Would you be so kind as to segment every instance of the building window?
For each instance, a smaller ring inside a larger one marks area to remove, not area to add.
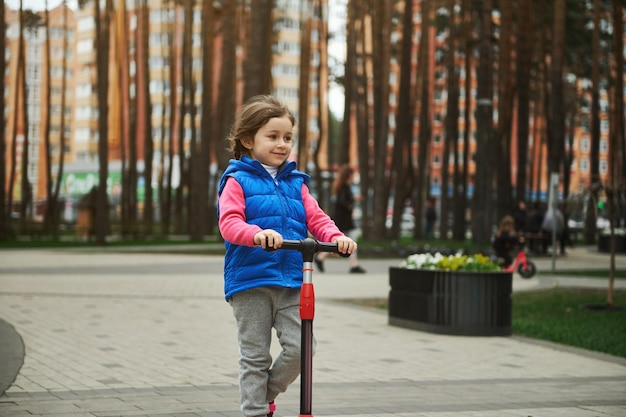
[[[602,119],[600,123],[600,128],[601,132],[605,133],[609,131],[609,123],[607,119]]]
[[[589,138],[587,137],[583,137],[581,140],[581,151],[587,153],[589,152],[590,142]]]
[[[588,158],[584,157],[580,159],[580,172],[585,173],[587,173],[589,170],[589,163]]]
[[[602,139],[600,140],[599,149],[601,153],[607,153],[608,151],[608,143],[607,139]]]
[[[92,95],[93,91],[92,84],[81,84],[76,87],[76,98],[82,98],[89,97]]]
[[[91,118],[91,107],[89,106],[79,106],[76,110],[76,119],[79,120],[86,120]]]
[[[296,55],[300,53],[300,45],[298,42],[282,41],[278,41],[274,46],[274,52],[282,54],[289,54]]]
[[[89,141],[91,135],[91,131],[90,128],[77,128],[75,132],[74,139],[75,142],[80,143],[85,143]]]
[[[94,50],[94,40],[92,39],[84,39],[86,40],[81,40],[77,42],[77,44],[76,49],[78,53],[82,53],[93,52]]]
[[[84,17],[79,19],[77,23],[77,31],[79,32],[90,31],[95,29],[95,22],[94,17],[90,16],[88,17]]]
[[[288,17],[282,17],[276,21],[274,27],[274,31],[278,32],[283,30],[298,31],[300,30],[300,23],[298,20]]]

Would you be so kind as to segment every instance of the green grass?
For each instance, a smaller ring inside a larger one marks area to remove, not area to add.
[[[609,269],[603,268],[605,269],[595,269],[573,270],[557,270],[553,271],[549,270],[542,270],[540,275],[554,275],[571,277],[575,277],[596,278],[608,279],[610,273]],[[622,270],[616,269],[614,272],[614,277],[617,279],[626,279],[626,270]]]
[[[522,335],[626,358],[626,290],[614,291],[613,310],[606,310],[607,290],[561,288],[543,291],[531,292],[520,292],[513,294],[512,324],[513,334]]]
[[[512,295],[513,304],[512,311],[512,330],[514,335],[520,335],[626,358],[626,290],[614,290],[613,310],[588,307],[605,307],[607,302],[607,290],[558,288],[548,290],[539,291],[517,292]],[[351,299],[342,301],[361,306],[387,310],[388,306],[386,298],[372,299]]]

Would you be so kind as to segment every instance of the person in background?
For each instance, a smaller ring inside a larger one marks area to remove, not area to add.
[[[255,96],[245,103],[238,112],[229,136],[233,157],[220,180],[218,192],[218,210],[219,228],[225,242],[224,279],[225,298],[232,307],[237,326],[239,354],[240,409],[245,417],[272,417],[276,407],[274,399],[298,378],[301,368],[301,339],[300,294],[302,283],[302,253],[290,250],[267,252],[266,248],[280,249],[284,239],[305,240],[309,232],[320,241],[337,243],[338,250],[346,255],[356,252],[357,243],[343,234],[310,194],[307,184],[310,177],[296,169],[296,163],[288,161],[293,145],[294,115],[273,96]],[[270,353],[273,327],[282,349],[274,361]]]
[[[518,203],[513,215],[514,220],[515,230],[517,234],[522,234],[526,231],[527,217],[527,213],[525,201],[521,200]]]
[[[560,235],[560,254],[567,257],[566,247],[571,247],[575,246],[574,242],[571,239],[569,226],[567,222],[567,203],[563,202],[560,206],[561,214],[563,218],[562,222],[563,226],[562,231]]]
[[[332,193],[335,198],[334,207],[332,216],[337,226],[343,233],[356,239],[355,233],[356,229],[353,218],[354,205],[356,200],[351,188],[355,172],[347,163],[341,166],[332,186]],[[358,264],[358,260],[356,252],[348,258],[350,266],[349,273],[365,273],[366,271]],[[324,261],[328,255],[328,252],[318,253],[314,261],[317,268],[320,272],[325,272]]]
[[[513,216],[507,215],[502,218],[493,240],[493,246],[496,256],[504,260],[504,266],[507,267],[512,263],[512,255],[511,253],[515,245],[524,239],[518,236],[515,230],[515,222]]]
[[[560,208],[556,207],[552,210],[548,210],[545,215],[541,227],[542,231],[546,236],[545,244],[552,242],[553,230],[555,235],[556,240],[554,244],[561,241],[563,230],[564,232],[564,220],[563,215]]]
[[[532,205],[527,217],[526,227],[525,231],[526,235],[533,235],[533,238],[528,240],[528,245],[529,249],[537,253],[545,253],[546,249],[546,241],[547,237],[542,236],[542,230],[541,228],[544,216],[539,202],[535,201]]]
[[[539,202],[535,201],[532,205],[527,217],[526,230],[529,234],[530,233],[536,234],[541,232],[541,228],[543,221],[544,216]]]
[[[427,200],[427,206],[425,212],[425,218],[424,237],[431,240],[434,236],[434,232],[435,224],[438,218],[435,205],[436,205],[436,200],[432,197]]]

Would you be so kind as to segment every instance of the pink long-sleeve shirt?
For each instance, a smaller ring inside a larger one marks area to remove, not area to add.
[[[239,183],[231,176],[227,181],[220,196],[219,207],[220,211],[219,228],[224,239],[234,244],[244,246],[254,246],[254,235],[262,230],[259,226],[246,223],[244,193]],[[320,242],[333,242],[343,234],[337,227],[334,222],[320,207],[317,201],[311,196],[307,185],[302,184],[302,198],[306,214],[306,221],[309,232]]]

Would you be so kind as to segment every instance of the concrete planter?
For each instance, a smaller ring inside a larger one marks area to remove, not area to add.
[[[610,252],[611,236],[601,234],[598,239],[598,252],[608,253]],[[626,236],[620,235],[615,235],[615,253],[626,253]]]
[[[477,336],[506,336],[511,334],[511,312],[512,274],[505,272],[451,271],[390,267],[389,274],[391,290],[389,296],[389,324],[402,327],[442,334]]]

